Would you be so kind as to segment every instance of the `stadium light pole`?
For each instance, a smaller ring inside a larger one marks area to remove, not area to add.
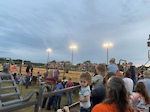
[[[49,54],[52,50],[49,48],[48,47],[47,52],[48,52],[47,63],[48,65],[49,59]]]
[[[73,62],[74,50],[78,48],[77,47],[76,45],[71,45],[70,48],[72,51],[72,64],[73,66]]]
[[[108,65],[108,53],[109,55],[108,50],[111,46],[112,48],[112,43],[104,43],[103,45],[107,50],[107,67]]]

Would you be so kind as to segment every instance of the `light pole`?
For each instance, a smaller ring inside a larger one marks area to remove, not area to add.
[[[49,54],[52,50],[49,48],[48,47],[47,52],[48,52],[47,63],[48,65],[49,59]]]
[[[103,45],[107,50],[107,67],[108,65],[108,47],[109,49],[112,45],[112,43],[104,43]]]
[[[72,50],[72,66],[73,64],[73,58],[74,50],[78,47],[75,45],[71,45],[70,47]]]

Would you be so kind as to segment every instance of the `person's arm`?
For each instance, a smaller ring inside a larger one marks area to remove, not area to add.
[[[58,109],[57,112],[70,112],[69,108],[70,107],[66,106],[62,108],[66,111],[61,110],[63,109]]]
[[[79,101],[82,102],[88,102],[89,98],[88,94],[87,96],[86,96],[83,98],[79,98]]]

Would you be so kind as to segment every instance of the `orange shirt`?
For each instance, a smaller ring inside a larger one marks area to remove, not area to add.
[[[15,66],[13,65],[10,66],[10,71],[13,72],[15,71]]]
[[[97,104],[97,105],[93,107],[92,112],[118,112],[118,111],[115,105],[113,104]],[[126,112],[130,112],[128,109]]]

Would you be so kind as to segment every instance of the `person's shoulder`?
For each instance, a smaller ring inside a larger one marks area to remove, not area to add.
[[[92,110],[92,112],[103,112],[103,110],[104,110],[106,105],[102,103],[95,105]]]

